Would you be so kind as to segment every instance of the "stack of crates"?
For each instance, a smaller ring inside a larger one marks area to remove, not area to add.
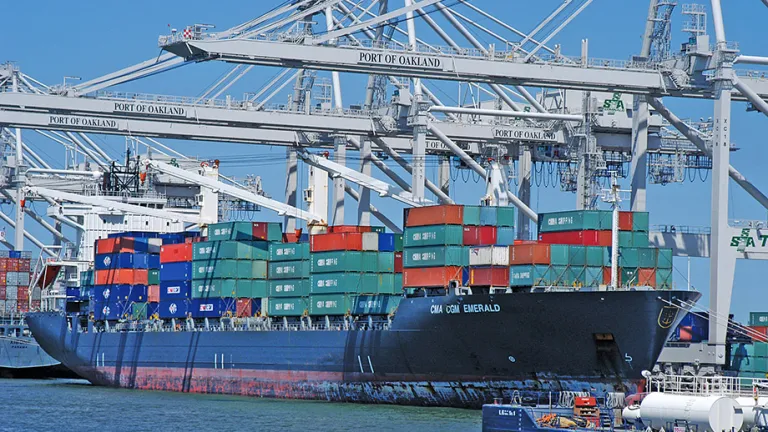
[[[94,261],[95,274],[91,308],[96,320],[118,320],[133,316],[133,303],[146,303],[148,298],[148,276],[149,268],[159,266],[159,254],[162,243],[161,239],[150,237],[125,237],[114,235],[108,238],[97,240],[95,245],[96,253]],[[131,233],[136,235],[141,233]]]
[[[283,316],[300,316],[308,310],[310,289],[310,244],[306,242],[279,243],[273,242],[269,244],[268,293],[264,296],[269,298],[267,306],[268,315]]]
[[[250,222],[228,222],[209,225],[207,241],[196,244],[193,254],[193,265],[192,316],[196,318],[217,317],[237,314],[242,317],[259,315],[261,308],[261,299],[267,295],[267,266],[269,254],[269,242],[282,242],[282,229],[280,223]]]
[[[765,378],[768,373],[768,343],[755,341],[751,343],[739,343],[731,344],[731,364],[729,368],[730,371],[737,372],[739,377],[748,378]]]
[[[403,285],[407,288],[444,288],[453,280],[475,286],[489,286],[493,285],[508,286],[508,263],[501,266],[495,265],[491,262],[476,261],[474,267],[469,264],[471,249],[482,246],[497,246],[501,249],[514,242],[514,228],[515,210],[510,207],[491,207],[448,205],[405,209],[405,219],[403,262]]]
[[[468,279],[465,284],[474,287],[509,287],[510,283],[509,260],[509,245],[514,243],[514,233],[515,211],[512,207],[478,206],[465,206],[463,212],[463,244],[467,249]]]
[[[25,251],[2,251],[0,254],[0,315],[10,315],[28,312],[31,304],[33,309],[39,308],[40,302],[39,291],[36,291],[36,299],[35,293],[30,293],[29,289],[31,274],[30,275],[31,263],[31,252]],[[30,303],[30,295],[33,296]]]
[[[749,333],[752,337],[753,340],[763,342],[768,342],[768,312],[750,312],[749,325]],[[768,373],[767,369],[765,373]]]

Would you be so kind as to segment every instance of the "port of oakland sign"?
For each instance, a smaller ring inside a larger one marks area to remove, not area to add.
[[[180,106],[139,103],[131,102],[115,102],[113,110],[114,112],[143,114],[164,116],[173,117],[185,117],[187,114],[187,108]]]
[[[60,126],[80,128],[116,129],[118,129],[118,121],[114,119],[109,119],[83,116],[63,115],[50,115],[49,117],[48,124],[52,126]]]
[[[442,59],[430,56],[421,56],[416,54],[402,53],[389,53],[367,52],[359,52],[358,64],[377,64],[391,66],[398,66],[423,69],[443,69],[443,64]]]
[[[553,143],[557,143],[557,135],[555,132],[547,131],[542,129],[522,128],[498,127],[492,130],[494,140],[498,139],[520,141],[527,141]]]

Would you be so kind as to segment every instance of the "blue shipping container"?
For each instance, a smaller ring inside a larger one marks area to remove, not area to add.
[[[505,246],[509,246],[514,245],[515,235],[515,227],[497,227],[497,238],[496,245]]]
[[[121,269],[147,269],[149,264],[149,255],[145,253],[118,253],[114,254],[97,254],[94,261],[95,269],[98,270]]]
[[[159,318],[160,303],[154,302],[150,302],[152,303],[147,303],[147,318],[152,318],[156,313]]]
[[[92,292],[93,292],[92,299],[94,302],[101,303],[105,303],[109,302],[112,290],[112,285],[100,285],[93,287]]]
[[[160,269],[159,276],[160,282],[167,281],[183,281],[192,279],[192,262],[179,262],[177,263],[164,263],[160,265]]]
[[[480,226],[497,226],[498,219],[497,216],[497,207],[487,206],[480,206]]]
[[[388,252],[394,252],[395,250],[394,238],[395,238],[393,233],[379,233],[379,251]]]
[[[80,299],[81,295],[81,290],[78,288],[73,288],[67,287],[66,290],[66,295],[67,299]]]
[[[116,320],[124,318],[131,313],[131,302],[109,302],[95,305],[92,308],[95,320]]]
[[[159,254],[149,254],[148,257],[148,269],[159,269],[160,267],[160,258]]]
[[[178,300],[168,300],[159,302],[158,311],[159,316],[161,319],[180,318],[185,318],[190,308],[190,302],[185,299],[180,299]]]
[[[161,301],[168,300],[189,298],[190,297],[192,282],[188,279],[183,281],[160,281],[160,290],[159,297]]]
[[[147,302],[148,290],[148,285],[124,285],[110,285],[110,301],[116,301],[143,302]]]
[[[17,258],[15,259],[21,258],[21,252],[19,251],[10,251],[9,253],[9,257],[12,258]]]
[[[120,238],[124,237],[137,238],[157,238],[161,235],[156,232],[132,231],[123,232],[108,234],[107,238]]]
[[[218,318],[228,314],[228,312],[234,314],[236,311],[236,303],[235,299],[229,298],[210,298],[206,299],[192,299],[190,312],[194,318]]]

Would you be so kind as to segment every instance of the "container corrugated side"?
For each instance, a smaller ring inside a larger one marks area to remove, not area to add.
[[[290,280],[271,280],[266,283],[268,283],[269,297],[302,297],[310,295],[310,279],[292,279]]]
[[[209,260],[207,261],[197,261],[193,262],[193,280],[208,279],[267,279],[267,261],[259,260]]]
[[[422,207],[406,208],[404,218],[406,227],[410,227],[432,225],[462,225],[463,221],[463,206],[459,205],[439,205],[435,206],[428,206]]]
[[[768,312],[750,312],[749,317],[749,326],[768,326]]]
[[[292,279],[305,278],[309,277],[310,271],[310,260],[299,260],[297,261],[288,261],[268,262],[268,279]]]
[[[403,244],[404,248],[427,246],[458,246],[463,245],[463,230],[462,226],[456,225],[431,225],[433,226],[406,227],[403,236]]]
[[[504,246],[488,246],[484,247],[473,247],[469,249],[469,265],[474,266],[509,266],[509,248]]]
[[[210,241],[194,243],[193,255],[192,257],[194,261],[225,259],[238,260],[266,260],[270,258],[269,248],[271,247],[270,243],[263,241],[227,240],[229,241]]]
[[[351,312],[354,296],[347,294],[323,294],[321,295],[311,295],[309,298],[309,311],[310,315],[344,315]]]
[[[363,295],[355,296],[352,305],[352,314],[359,315],[380,315],[392,313],[398,306],[402,297],[398,295]]]
[[[270,298],[267,304],[268,315],[273,316],[302,316],[309,308],[309,297],[293,297],[291,298]]]
[[[305,260],[310,258],[310,247],[309,243],[273,243],[269,243],[269,248],[268,259],[271,261],[284,261]]]
[[[325,274],[313,274],[310,279],[311,281],[310,290],[311,294],[362,293],[368,292],[375,293],[378,280],[378,275],[373,273],[329,273]]]
[[[310,273],[358,272],[376,272],[378,265],[378,253],[374,252],[346,251],[334,251],[330,252],[311,253],[310,269]]]
[[[464,261],[463,255],[466,250],[460,246],[423,246],[425,247],[407,248],[403,253],[403,268],[428,267],[462,266]]]
[[[210,241],[233,240],[253,240],[253,226],[251,222],[223,222],[221,223],[212,224],[208,226],[208,238]]]

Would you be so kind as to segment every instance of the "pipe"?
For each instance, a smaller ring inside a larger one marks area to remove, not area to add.
[[[681,133],[687,138],[701,151],[711,157],[712,153],[702,138],[698,135],[697,131],[686,124],[665,106],[660,99],[648,97],[647,99],[649,104],[666,119]],[[738,171],[733,166],[729,166],[729,176],[738,184],[750,195],[758,201],[764,208],[768,209],[768,198],[756,187],[750,182]]]
[[[717,44],[726,42],[726,36],[724,26],[724,22],[722,13],[721,0],[711,0],[712,14],[715,30]]]
[[[768,103],[764,100],[748,86],[734,76],[732,81],[734,85],[739,91],[743,95],[753,104],[753,106],[763,113],[763,114],[768,115]]]
[[[747,64],[768,65],[768,57],[740,55],[734,60],[734,64],[739,63]],[[768,0],[764,0],[762,1],[768,2]]]
[[[58,174],[66,175],[83,176],[90,176],[96,178],[102,177],[104,173],[96,171],[80,171],[60,169],[29,168],[26,173]]]
[[[557,120],[579,122],[583,122],[583,117],[579,115],[532,112],[526,112],[518,111],[518,112],[498,110],[457,107],[447,107],[433,106],[428,109],[429,112],[437,112],[479,115],[506,117],[524,118],[528,118],[550,120]]]

